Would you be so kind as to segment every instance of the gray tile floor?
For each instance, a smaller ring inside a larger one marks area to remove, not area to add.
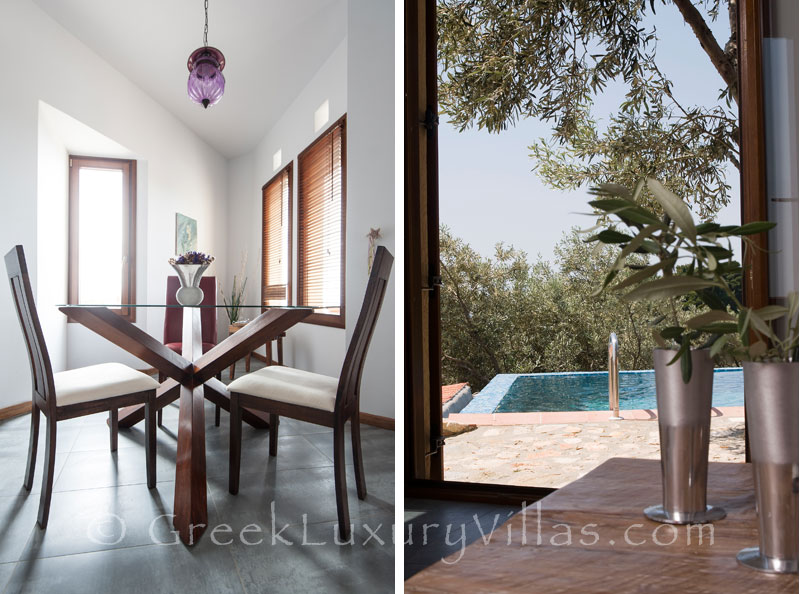
[[[268,457],[268,431],[258,431],[245,424],[240,492],[234,497],[227,491],[229,418],[223,410],[221,427],[214,427],[213,405],[206,404],[206,447],[208,482],[209,527],[194,548],[177,542],[169,517],[173,504],[178,403],[164,409],[164,427],[158,431],[157,487],[147,490],[142,427],[120,430],[118,452],[110,453],[106,413],[58,423],[55,484],[48,528],[44,532],[36,524],[43,460],[44,437],[41,433],[35,485],[30,495],[22,487],[28,443],[29,415],[0,422],[0,592],[117,593],[133,592],[248,593],[273,592],[392,592],[395,566],[392,527],[394,520],[394,432],[361,425],[368,495],[364,502],[357,498],[352,467],[348,468],[348,489],[353,536],[351,543],[337,543],[331,429],[282,418],[277,459]]]
[[[457,554],[447,562],[455,564],[459,563],[457,553],[465,547],[481,538],[505,538],[501,527],[512,515],[522,509],[514,506],[455,501],[409,498],[405,498],[404,511],[404,579],[407,579],[431,565],[450,555]]]

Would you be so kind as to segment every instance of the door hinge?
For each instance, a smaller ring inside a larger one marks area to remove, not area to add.
[[[428,106],[425,112],[424,118],[421,122],[428,131],[428,132],[432,132],[438,127],[439,121],[438,113],[434,109],[432,106]]]
[[[432,450],[426,454],[426,457],[435,455],[440,452],[441,449],[446,445],[444,436],[439,436],[431,439],[431,446]]]
[[[439,288],[443,286],[442,277],[439,275],[435,275],[430,277],[428,285],[422,287],[422,291],[432,291],[436,288]]]

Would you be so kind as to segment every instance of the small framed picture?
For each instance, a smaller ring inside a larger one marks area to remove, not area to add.
[[[197,220],[176,212],[175,235],[175,255],[183,254],[188,251],[197,251]]]

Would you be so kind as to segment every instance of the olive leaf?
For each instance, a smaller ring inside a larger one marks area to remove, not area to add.
[[[710,352],[710,357],[713,359],[722,352],[722,350],[726,345],[729,339],[729,335],[722,335],[714,341],[711,347]]]
[[[772,305],[768,305],[753,312],[763,321],[769,321],[777,319],[789,314],[789,308],[784,306]]]
[[[689,292],[721,285],[715,281],[701,279],[694,277],[671,276],[658,279],[645,283],[622,296],[623,300],[630,302],[645,299],[652,300],[663,299],[683,295]]]
[[[718,310],[713,310],[694,317],[687,321],[686,324],[689,328],[697,329],[712,323],[715,322],[736,322],[735,318],[726,312]]]
[[[614,285],[611,289],[617,291],[645,280],[645,279],[649,278],[662,269],[671,269],[677,260],[678,258],[674,257],[656,263],[641,269],[624,280]]]
[[[729,231],[730,234],[739,236],[756,234],[768,231],[775,227],[777,223],[764,221],[760,221],[758,222],[752,222],[736,227]]]
[[[649,178],[647,181],[647,186],[666,213],[676,224],[692,241],[696,240],[697,231],[690,211],[687,205],[677,196],[666,188],[656,180]]]

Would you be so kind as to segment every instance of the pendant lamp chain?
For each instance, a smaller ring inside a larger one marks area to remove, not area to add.
[[[205,21],[203,41],[203,44],[206,48],[208,45],[208,0],[205,0]]]

